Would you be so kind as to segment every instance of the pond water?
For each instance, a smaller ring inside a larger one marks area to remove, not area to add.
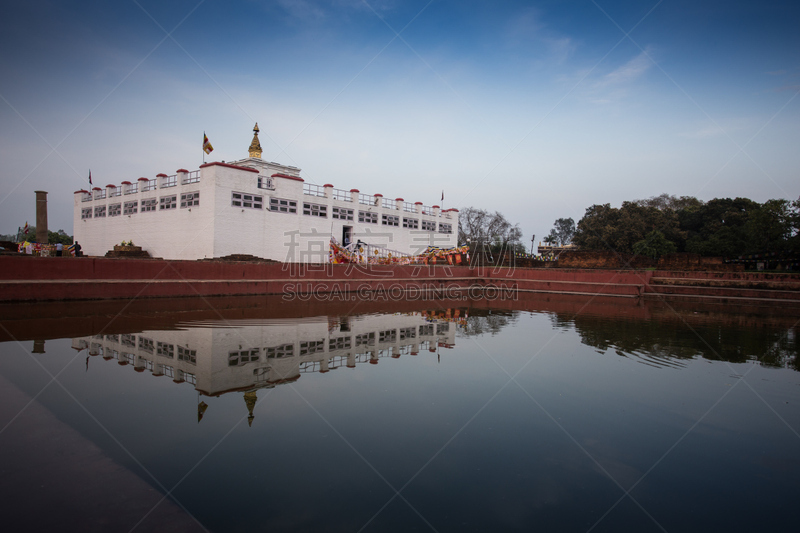
[[[516,302],[400,302],[349,306],[295,304],[262,298],[2,307],[0,356],[0,481],[5,530],[146,531],[515,531],[519,530],[598,531],[797,531],[796,494],[800,473],[800,384],[796,312],[784,309],[533,295]]]

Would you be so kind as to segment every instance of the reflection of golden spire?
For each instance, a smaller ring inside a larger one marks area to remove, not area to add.
[[[249,148],[249,157],[254,158],[261,158],[262,150],[258,137],[259,128],[256,122],[254,129],[254,135],[253,139]]]
[[[244,392],[244,399],[249,412],[248,421],[248,425],[252,427],[252,422],[254,418],[253,410],[256,404],[257,400],[257,393],[255,390]]]
[[[198,405],[198,424],[202,419],[204,414],[208,407],[208,405],[204,402],[200,402]]]

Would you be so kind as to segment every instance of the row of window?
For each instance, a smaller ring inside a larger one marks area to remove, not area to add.
[[[231,202],[234,207],[257,209],[263,209],[264,203],[264,196],[237,192],[233,192]],[[269,211],[291,214],[297,214],[297,201],[285,199],[269,197]],[[328,206],[314,203],[302,202],[302,215],[327,218]],[[332,218],[338,220],[353,221],[355,215],[353,209],[334,206],[332,210]],[[378,224],[378,213],[366,211],[358,211],[358,223]],[[381,214],[381,225],[400,227],[400,217],[395,215]],[[404,228],[411,229],[420,229],[420,223],[419,219],[403,217],[402,222]],[[422,220],[421,226],[423,231],[436,231],[436,221]],[[439,233],[453,233],[452,224],[439,223]]]
[[[353,348],[353,339],[357,348],[364,346],[374,346],[377,338],[379,343],[392,343],[417,338],[417,326],[404,328],[387,330],[378,332],[377,337],[375,332],[366,333],[355,336],[355,340],[350,335],[328,339],[328,351],[345,350]],[[249,349],[230,351],[228,361],[229,366],[241,366],[248,363],[259,361],[260,348],[253,348]],[[266,359],[278,359],[295,357],[295,344],[283,344],[277,346],[264,348]],[[325,352],[325,339],[300,342],[298,353],[300,357]],[[434,334],[434,324],[419,325],[419,336],[430,336]],[[439,323],[436,328],[436,334],[443,334],[449,330],[449,323]]]
[[[112,217],[119,216],[120,214],[127,215],[135,214],[138,212],[149,212],[157,209],[166,210],[177,208],[177,195],[172,195],[159,198],[142,199],[140,205],[139,201],[134,201],[84,208],[81,211],[81,219]],[[190,208],[195,206],[199,206],[199,192],[180,194],[180,208]]]

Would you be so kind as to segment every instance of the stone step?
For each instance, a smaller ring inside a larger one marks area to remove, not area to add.
[[[800,303],[800,292],[788,290],[776,290],[730,287],[715,287],[695,285],[665,285],[653,284],[648,287],[647,292],[651,294],[674,295],[690,295],[704,297],[766,299],[786,301],[792,300]]]
[[[800,281],[784,281],[762,280],[755,279],[751,280],[731,279],[698,278],[680,278],[660,277],[651,277],[650,284],[655,285],[690,286],[693,287],[719,287],[749,289],[760,289],[786,291],[800,291]]]

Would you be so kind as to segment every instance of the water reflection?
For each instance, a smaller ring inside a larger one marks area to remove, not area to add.
[[[0,493],[8,510],[7,530],[67,530],[200,531],[302,530],[307,531],[475,531],[516,530],[607,531],[789,530],[796,520],[792,508],[774,494],[791,494],[796,487],[800,389],[797,367],[796,315],[789,309],[621,299],[522,294],[514,301],[358,302],[346,305],[250,298],[0,306],[0,439]]]
[[[138,333],[104,334],[72,338],[72,348],[79,351],[87,350],[89,357],[98,357],[150,376],[171,378],[175,383],[189,383],[203,396],[220,396],[227,393],[243,392],[250,425],[254,418],[253,410],[259,390],[297,381],[303,374],[328,372],[341,368],[354,368],[358,365],[377,365],[381,360],[430,353],[454,347],[456,327],[466,325],[469,319],[466,309],[443,309],[387,315],[320,317],[302,319],[273,319],[261,324],[245,321],[205,322],[201,327],[183,326],[175,330],[146,330]],[[198,412],[198,422],[208,407],[204,402]]]

